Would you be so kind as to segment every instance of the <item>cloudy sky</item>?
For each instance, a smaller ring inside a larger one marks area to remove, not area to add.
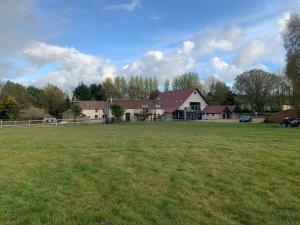
[[[199,74],[200,79],[204,79],[208,76],[213,75],[228,83],[232,82],[239,73],[252,68],[260,68],[270,71],[276,72],[283,68],[284,62],[284,51],[280,34],[290,13],[300,12],[300,0],[251,0],[247,1],[235,0],[114,0],[87,0],[83,1],[63,0],[0,0],[0,81],[11,80],[27,84],[43,86],[49,83],[53,83],[66,90],[70,90],[81,81],[87,83],[98,82],[106,77],[138,75],[147,76],[156,76],[160,82],[189,71],[195,72]]]

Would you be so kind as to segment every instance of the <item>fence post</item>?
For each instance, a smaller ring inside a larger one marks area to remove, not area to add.
[[[15,119],[15,126],[17,126],[17,121]]]
[[[57,121],[56,119],[56,121],[56,128],[58,124]]]
[[[28,123],[30,127],[31,123],[29,119],[29,123]]]
[[[77,120],[77,124],[79,124],[79,117]]]
[[[1,119],[0,121],[0,125],[2,129],[3,128],[3,124]]]

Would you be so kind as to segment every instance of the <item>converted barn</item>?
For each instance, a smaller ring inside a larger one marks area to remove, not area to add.
[[[202,112],[202,117],[204,120],[223,119],[238,119],[240,114],[240,110],[238,106],[228,105],[229,106],[223,105],[207,105]]]
[[[204,97],[201,93],[197,88],[187,88],[185,89],[170,91],[166,91],[159,94],[156,100],[160,102],[161,105],[164,110],[165,114],[171,114],[174,120],[202,120],[202,111],[208,104]]]
[[[117,104],[121,106],[122,106],[125,111],[123,119],[127,121],[152,121],[158,119],[160,116],[164,114],[164,110],[161,106],[159,102],[160,101],[152,100],[131,99],[113,99],[111,104]]]

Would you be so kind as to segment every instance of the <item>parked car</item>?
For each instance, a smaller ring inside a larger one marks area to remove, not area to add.
[[[299,127],[300,123],[300,120],[291,120],[290,122],[290,126],[293,127]]]
[[[242,115],[239,120],[241,122],[252,122],[252,117],[249,115]]]
[[[295,119],[291,118],[291,119],[287,117],[283,119],[280,124],[286,127],[299,127],[300,125],[300,119]]]

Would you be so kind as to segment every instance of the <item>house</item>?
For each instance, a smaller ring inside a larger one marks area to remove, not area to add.
[[[161,105],[164,110],[165,114],[170,114],[174,119],[179,120],[202,120],[202,111],[208,104],[204,97],[201,93],[197,88],[188,88],[184,89],[171,91],[166,91],[159,94],[156,100],[160,102]]]
[[[205,107],[202,112],[202,117],[204,120],[221,119],[238,119],[240,114],[240,110],[238,106],[228,105],[229,106],[223,105],[209,105]]]
[[[113,99],[112,101],[111,99],[111,104],[117,104],[121,106],[122,106],[125,111],[123,118],[123,120],[130,121],[137,121],[135,120],[144,121],[152,121],[157,119],[161,117],[160,116],[164,114],[164,110],[161,106],[159,102],[155,100],[130,99]]]
[[[105,116],[104,109],[105,111],[106,102],[104,101],[79,101],[77,102],[76,102],[80,107],[82,109],[82,113],[86,118],[95,119],[104,118]]]

